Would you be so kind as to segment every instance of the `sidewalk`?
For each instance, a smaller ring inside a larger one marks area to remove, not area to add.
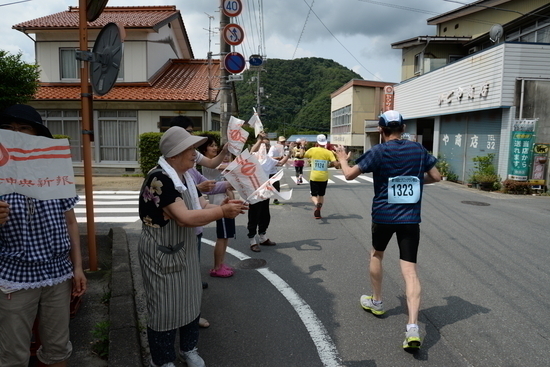
[[[89,286],[76,315],[71,321],[71,341],[73,345],[73,352],[68,364],[69,366],[88,367],[141,367],[143,363],[141,345],[135,305],[133,277],[130,266],[129,245],[126,232],[122,227],[113,227],[109,229],[96,230],[96,246],[98,266],[98,271],[86,271]],[[143,181],[143,177],[92,177],[93,191],[108,190],[139,190]],[[107,321],[110,323],[109,336],[109,360],[104,359],[93,352],[93,343],[99,340],[91,334],[97,324]],[[90,269],[86,224],[80,224],[83,262],[84,269]],[[77,191],[81,196],[84,192],[84,177],[76,177]],[[29,366],[37,366],[34,357]]]

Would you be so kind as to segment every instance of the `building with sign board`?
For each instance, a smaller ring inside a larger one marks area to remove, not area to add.
[[[390,82],[383,82],[353,79],[331,94],[331,143],[344,145],[348,147],[352,150],[354,155],[368,149],[379,142],[380,138],[377,128],[379,115],[387,109],[387,97],[384,90],[396,83]]]
[[[122,64],[115,86],[104,96],[94,96],[93,127],[94,135],[92,165],[94,172],[107,173],[127,173],[139,170],[138,158],[138,138],[141,133],[165,131],[171,118],[178,115],[185,115],[192,119],[196,130],[220,130],[220,60],[195,59],[180,12],[175,6],[142,6],[137,7],[106,7],[99,17],[88,25],[90,50],[102,27],[109,22],[116,22],[124,26],[126,34]],[[40,68],[40,87],[34,100],[30,102],[41,114],[45,123],[53,133],[70,136],[71,149],[76,173],[80,172],[83,167],[80,117],[81,111],[79,62],[75,57],[75,52],[79,47],[79,13],[77,7],[70,7],[65,11],[18,24],[12,27],[26,34],[33,34],[36,41],[36,61]]]
[[[437,35],[429,37],[425,36],[412,38],[392,44],[392,48],[403,49],[402,82],[394,86],[394,106],[406,119],[407,131],[434,153],[443,155],[460,181],[468,182],[474,167],[473,157],[494,154],[498,173],[503,180],[512,175],[514,171],[525,173],[526,178],[532,178],[533,173],[534,147],[538,144],[548,144],[550,140],[550,115],[547,102],[550,98],[550,11],[550,1],[532,1],[509,0],[502,1],[510,11],[504,12],[492,6],[490,1],[480,1],[429,19],[428,24],[437,26]],[[528,134],[513,134],[523,125],[535,126],[533,136],[526,141]],[[472,22],[473,19],[485,19],[485,22]],[[548,182],[547,168],[543,178]],[[537,178],[542,174],[537,166]]]

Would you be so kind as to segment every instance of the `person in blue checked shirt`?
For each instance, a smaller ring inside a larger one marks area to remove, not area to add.
[[[421,287],[417,272],[416,266],[420,235],[419,224],[421,220],[421,199],[424,184],[441,181],[440,173],[435,166],[437,159],[427,152],[420,143],[400,139],[405,130],[404,118],[397,111],[389,110],[380,115],[378,128],[383,138],[383,143],[376,145],[356,160],[357,164],[351,168],[348,164],[349,155],[343,146],[336,146],[336,154],[342,170],[347,180],[352,180],[363,173],[373,172],[374,194],[372,209],[372,242],[373,246],[370,259],[370,275],[372,287],[372,296],[363,295],[360,299],[361,306],[375,315],[381,315],[385,312],[382,300],[382,262],[385,250],[392,236],[396,233],[400,254],[400,263],[402,274],[405,280],[408,311],[408,320],[403,347],[408,350],[417,350],[421,345],[421,341],[418,323],[418,316],[420,304]]]
[[[72,347],[69,337],[70,303],[71,295],[80,296],[86,292],[87,281],[82,268],[79,231],[74,209],[79,197],[63,199],[39,200],[16,193],[2,195],[0,203],[0,367],[27,367],[29,363],[32,328],[35,318],[39,317],[39,335],[42,344],[37,352],[38,359],[43,363],[50,366],[61,367],[67,366],[67,360],[71,355]],[[0,115],[0,130],[10,130],[28,134],[53,138],[49,130],[43,125],[40,114],[29,105],[15,105],[4,109]]]

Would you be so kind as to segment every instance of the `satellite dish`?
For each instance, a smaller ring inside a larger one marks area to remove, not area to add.
[[[86,17],[89,22],[92,22],[98,18],[103,11],[105,7],[107,4],[108,0],[87,0],[86,11]]]
[[[109,92],[116,81],[121,64],[123,53],[123,44],[125,36],[125,32],[123,27],[114,23],[108,23],[100,32],[97,38],[92,51],[92,58],[90,70],[90,77],[93,90],[95,94],[102,96]]]
[[[489,32],[489,36],[491,41],[494,43],[498,43],[503,34],[503,29],[502,25],[498,24],[496,24],[492,26]]]

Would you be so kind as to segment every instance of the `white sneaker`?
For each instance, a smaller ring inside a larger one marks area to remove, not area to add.
[[[180,350],[180,357],[186,362],[188,367],[206,367],[204,360],[200,356],[198,353],[197,347],[192,350],[187,352],[184,352]]]
[[[154,364],[152,360],[150,360],[150,364],[149,367],[177,367],[173,364],[175,363],[170,362],[162,365],[163,366],[158,366]]]

